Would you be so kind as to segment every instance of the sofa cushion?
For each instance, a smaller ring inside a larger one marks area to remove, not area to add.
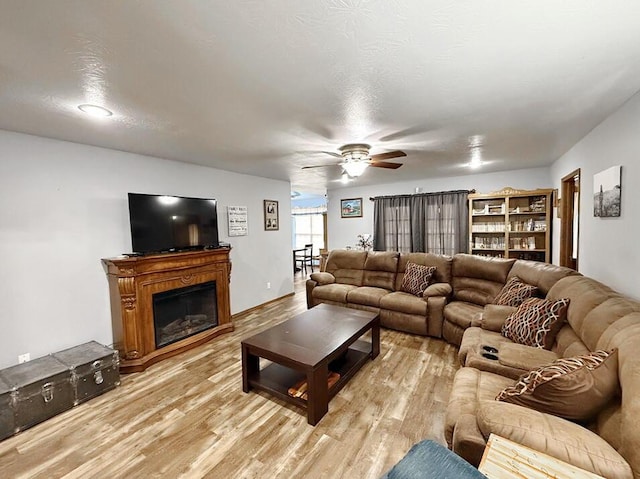
[[[584,344],[589,352],[599,349],[612,349],[600,342],[600,338],[611,325],[627,314],[634,312],[640,312],[640,302],[623,296],[602,283],[584,276],[569,276],[559,280],[549,291],[547,299],[569,298],[573,302],[567,312],[567,320],[576,335]],[[574,353],[566,353],[561,350],[562,356],[574,355]]]
[[[559,280],[566,276],[577,275],[581,274],[570,268],[537,261],[523,260],[518,260],[513,266],[508,275],[509,278],[516,276],[522,281],[526,283],[537,287],[541,296],[545,297],[551,287]]]
[[[484,329],[491,331],[500,332],[507,318],[516,311],[516,307],[490,304],[487,304],[484,309],[481,316],[480,326]]]
[[[325,272],[331,273],[335,278],[335,282],[338,283],[359,286],[363,285],[363,276],[364,266],[367,256],[367,251],[341,250],[332,250],[329,255],[325,267]]]
[[[348,292],[357,288],[357,286],[346,284],[334,283],[332,284],[328,284],[315,287],[312,292],[312,297],[316,300],[324,301],[323,300],[342,303],[347,303],[347,294]]]
[[[445,420],[445,438],[449,446],[453,445],[453,437],[454,431],[458,426],[458,422],[464,418],[472,418],[474,425],[476,421],[477,408],[480,402],[484,400],[495,402],[496,395],[503,389],[514,382],[513,380],[496,374],[486,373],[470,367],[463,367],[456,372],[450,394]],[[480,456],[482,450],[483,446],[480,450]],[[486,437],[483,442],[486,443]]]
[[[520,305],[515,312],[508,316],[502,328],[502,334],[513,341],[518,343],[536,347],[550,349],[557,333],[561,328],[566,316],[566,311],[569,304],[569,299],[560,299],[556,301],[545,300],[538,298],[530,298]]]
[[[403,292],[393,292],[388,294],[387,294],[380,299],[379,305],[381,309],[400,312],[410,314],[418,315],[426,317],[427,313],[427,301],[412,294]]]
[[[409,262],[407,264],[405,274],[404,273],[401,289],[402,291],[408,293],[418,296],[422,296],[427,287],[428,287],[434,272],[435,272],[436,268],[432,266],[427,266]]]
[[[537,291],[537,287],[528,284],[521,281],[517,276],[514,276],[509,279],[499,294],[494,300],[493,303],[497,305],[517,307],[526,300],[534,296]]]
[[[575,421],[586,421],[592,419],[616,394],[619,388],[617,369],[617,349],[610,352],[598,351],[588,355],[559,359],[547,365],[538,368],[522,376],[515,384],[504,389],[495,399],[520,405]]]
[[[385,289],[391,291],[394,289],[394,284],[396,277],[398,265],[399,252],[387,251],[380,252],[370,251],[367,254],[363,269],[363,276],[362,285]]]
[[[490,331],[477,327],[472,327],[465,330],[458,354],[458,357],[461,365],[500,375],[515,380],[519,378],[525,373],[538,366],[549,363],[557,359],[557,355],[550,351],[514,343],[497,332]],[[484,346],[494,349],[485,350]]]
[[[428,253],[402,253],[399,258],[397,274],[395,284],[395,290],[400,292],[405,270],[406,272],[406,265],[410,262],[423,265],[437,267],[431,281],[438,283],[451,283],[452,275],[451,277],[452,260],[451,256]]]
[[[499,363],[505,366],[523,371],[523,373],[542,366],[547,365],[558,359],[557,354],[549,350],[540,348],[536,348],[511,342],[505,338],[506,342],[501,345],[499,353]]]
[[[366,286],[363,286],[352,289],[347,292],[347,303],[350,303],[368,306],[379,307],[380,303],[380,299],[389,293],[389,291],[385,289]]]
[[[577,424],[555,416],[519,406],[498,401],[488,401],[484,400],[477,407],[477,418],[478,426],[483,435],[488,438],[493,433],[525,446],[552,456],[586,470],[608,478],[625,479],[632,479],[634,476],[628,463],[613,447],[598,435]]]
[[[482,306],[492,302],[507,281],[507,276],[516,259],[492,258],[466,254],[456,254],[453,259],[452,268],[452,279],[453,295],[455,300],[470,302]]]
[[[482,306],[472,303],[461,301],[453,301],[445,306],[444,312],[444,316],[446,320],[464,329],[470,327],[473,318],[477,315],[483,312]]]

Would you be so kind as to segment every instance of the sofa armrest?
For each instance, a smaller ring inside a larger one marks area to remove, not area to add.
[[[493,433],[534,450],[539,451],[586,470],[605,477],[626,478],[630,479],[634,477],[628,462],[604,439],[586,428],[567,420],[520,406],[497,401],[483,400],[479,402],[477,413],[477,422],[482,435],[487,438]]]
[[[423,293],[423,297],[426,298],[436,296],[443,296],[448,297],[452,292],[451,286],[447,283],[433,283],[426,288]]]
[[[523,372],[527,372],[531,370],[550,363],[559,358],[557,354],[549,350],[515,343],[505,343],[501,345],[498,356],[499,363],[506,366],[523,370]]]
[[[517,309],[510,306],[504,306],[491,304],[487,304],[484,308],[480,325],[483,329],[496,332],[501,332],[502,327],[507,317]]]
[[[318,285],[322,285],[335,283],[335,278],[331,273],[325,272],[319,272],[317,273],[312,273],[310,276],[311,280],[315,281]]]
[[[447,298],[443,296],[430,296],[432,297],[423,298],[427,303],[427,325],[428,335],[437,338],[441,338],[443,333],[444,312],[444,308],[447,303]]]

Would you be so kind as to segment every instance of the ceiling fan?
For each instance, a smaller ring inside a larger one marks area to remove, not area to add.
[[[398,150],[372,155],[369,155],[370,145],[362,143],[355,143],[353,144],[347,144],[339,148],[340,154],[331,152],[324,152],[328,154],[342,159],[343,161],[337,164],[342,167],[346,174],[353,178],[359,176],[369,167],[375,167],[391,169],[396,169],[402,166],[402,163],[393,163],[382,160],[407,156],[405,152]],[[324,167],[333,165],[315,165],[302,167],[302,169]]]

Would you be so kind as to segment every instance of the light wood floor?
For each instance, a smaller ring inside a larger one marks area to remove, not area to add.
[[[305,310],[304,283],[299,272],[296,276],[296,294],[241,316],[235,322],[236,330],[194,350],[156,364],[144,372],[123,376],[120,387],[0,443],[0,478],[226,478],[377,478],[402,457],[414,442],[427,438],[443,442],[444,413],[457,363],[455,348],[441,341],[383,329],[381,335],[381,355],[365,365],[329,405],[329,412],[316,427],[309,426],[303,411],[259,393],[243,394],[241,387],[240,340]]]

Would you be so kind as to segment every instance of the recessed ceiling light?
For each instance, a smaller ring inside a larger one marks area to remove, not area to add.
[[[81,111],[94,117],[104,118],[114,115],[111,111],[103,107],[97,105],[87,104],[82,104],[78,106]]]

